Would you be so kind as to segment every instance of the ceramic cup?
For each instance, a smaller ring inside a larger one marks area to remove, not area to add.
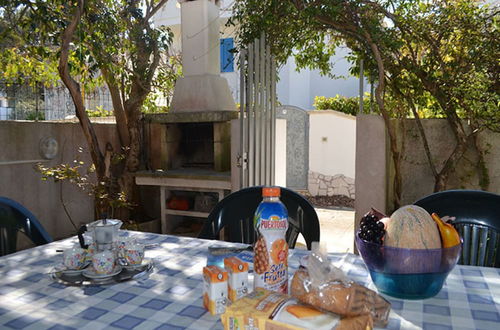
[[[144,245],[136,243],[137,242],[130,242],[125,244],[122,251],[123,251],[123,256],[130,265],[136,265],[141,264],[144,257]]]
[[[125,257],[124,254],[124,249],[126,245],[132,245],[137,244],[136,240],[134,238],[127,236],[123,236],[125,237],[120,237],[112,244],[114,244],[114,248],[118,253],[120,257]]]
[[[92,261],[92,257],[95,252],[97,251],[96,244],[93,242],[91,242],[86,250],[86,261]]]
[[[64,250],[63,257],[63,263],[66,268],[71,270],[80,269],[82,268],[85,262],[86,255],[86,251],[83,249],[79,247],[75,247],[68,249]]]
[[[115,256],[113,252],[109,250],[103,251],[97,251],[93,254],[92,259],[92,263],[94,270],[97,274],[109,274],[113,272],[115,265]]]

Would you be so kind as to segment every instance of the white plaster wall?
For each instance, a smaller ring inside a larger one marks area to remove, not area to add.
[[[307,69],[297,72],[295,62],[293,58],[290,58],[285,65],[280,68],[278,74],[279,77],[276,88],[278,96],[278,101],[283,105],[291,105],[306,109],[310,109],[312,108],[310,100],[311,94],[310,88],[311,84],[311,71]]]
[[[61,239],[75,234],[76,230],[68,219],[63,207],[63,202],[77,227],[95,220],[94,215],[93,199],[75,186],[67,182],[42,181],[40,173],[36,172],[34,163],[12,163],[16,161],[35,160],[40,159],[39,150],[39,143],[42,138],[51,137],[58,141],[59,150],[57,156],[51,160],[43,161],[44,166],[54,166],[58,164],[72,164],[75,159],[81,160],[88,166],[91,161],[81,128],[78,123],[60,123],[44,121],[40,122],[24,121],[0,121],[0,141],[6,141],[0,150],[0,195],[13,199],[23,205],[35,215],[53,239]],[[115,145],[117,137],[114,124],[93,124],[98,138],[108,141]],[[82,147],[83,152],[78,152],[78,147]]]
[[[184,76],[211,74],[220,74],[219,60],[220,54],[219,48],[220,40],[219,42],[220,22],[219,17],[220,9],[217,5],[210,1],[187,1],[181,3],[181,19],[182,49],[183,53],[182,60]]]
[[[320,96],[333,97],[338,94],[348,97],[359,96],[359,78],[349,75],[350,64],[345,57],[349,54],[349,49],[346,47],[338,47],[336,50],[336,54],[330,59],[334,66],[334,74],[339,77],[335,79],[325,76],[321,76],[319,71],[315,70],[311,72],[311,88],[310,109],[312,109],[312,105],[314,101],[314,96]],[[369,91],[369,87],[366,80],[364,82],[364,92]]]
[[[346,177],[354,178],[355,174],[356,129],[356,118],[336,111],[324,110],[310,111],[309,146],[309,167],[310,171],[328,175],[344,174]]]
[[[276,136],[275,167],[275,184],[279,186],[286,187],[286,145],[287,127],[285,119],[276,119]]]
[[[156,26],[164,25],[167,26],[176,25],[180,25],[180,5],[177,0],[170,0],[154,15],[153,20]]]
[[[336,54],[332,57],[331,62],[334,66],[334,73],[338,78],[333,79],[329,77],[322,76],[318,70],[303,69],[297,73],[294,58],[289,58],[286,64],[279,68],[279,79],[277,83],[277,89],[278,99],[281,104],[297,106],[308,110],[313,109],[314,98],[318,96],[335,97],[337,94],[349,97],[358,96],[359,88],[359,79],[349,74],[350,63],[345,58],[348,53],[348,49],[344,47],[339,47]],[[369,91],[369,86],[365,79],[364,84],[364,92]]]

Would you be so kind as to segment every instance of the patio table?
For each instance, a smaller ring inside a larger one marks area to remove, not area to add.
[[[156,244],[146,251],[146,257],[155,259],[155,271],[145,278],[103,286],[70,287],[54,281],[48,274],[54,265],[62,261],[62,254],[55,251],[66,248],[76,243],[75,237],[11,254],[0,258],[0,328],[29,329],[145,329],[221,329],[222,325],[218,317],[210,315],[202,306],[202,268],[206,263],[207,248],[212,245],[237,246],[239,244],[148,233],[121,231],[120,235],[131,235],[148,244]],[[393,304],[387,329],[498,329],[500,325],[500,269],[457,265],[449,276],[441,292],[435,297],[424,300],[403,300],[385,296]],[[373,284],[361,258],[356,255],[331,254],[331,259],[338,262],[343,261],[342,268],[351,278],[373,289]],[[303,250],[291,250],[289,264],[290,275],[297,269],[301,257],[308,253]]]

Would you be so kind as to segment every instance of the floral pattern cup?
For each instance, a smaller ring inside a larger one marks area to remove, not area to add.
[[[137,265],[141,264],[144,257],[144,245],[136,243],[126,243],[123,249],[123,255],[129,265]]]
[[[86,261],[91,263],[93,255],[97,250],[96,245],[94,242],[91,242],[86,250]]]
[[[79,247],[75,247],[68,249],[64,250],[63,257],[63,263],[66,268],[70,270],[74,270],[81,269],[84,265],[85,264],[86,252],[85,250]]]
[[[128,246],[137,244],[136,240],[134,238],[130,237],[119,237],[114,243],[114,248],[116,252],[118,257],[125,258],[125,246]]]
[[[92,258],[92,263],[95,273],[100,274],[109,274],[113,272],[115,265],[115,257],[113,252],[108,250],[104,251],[95,252]]]

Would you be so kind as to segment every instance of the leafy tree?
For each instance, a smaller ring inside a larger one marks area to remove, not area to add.
[[[477,154],[477,167],[481,188],[488,189],[489,177],[484,158],[485,151],[479,146],[477,138],[480,131],[486,128],[498,131],[500,127],[500,114],[498,110],[500,99],[498,61],[497,56],[500,50],[499,33],[497,26],[498,12],[478,5],[476,1],[466,0],[444,1],[422,2],[417,6],[409,2],[397,7],[394,33],[400,42],[396,60],[388,61],[388,70],[392,74],[387,78],[391,93],[403,99],[416,118],[430,167],[435,179],[435,191],[446,189],[447,180],[468,149],[472,148]],[[436,115],[446,118],[456,140],[456,145],[443,165],[439,166],[433,161],[426,136],[420,121],[417,109],[427,108]]]
[[[357,63],[363,58],[369,76],[376,81],[375,96],[378,108],[386,124],[395,173],[394,186],[394,206],[400,205],[401,189],[401,167],[402,151],[399,146],[396,129],[391,123],[391,118],[408,118],[408,108],[417,120],[424,109],[446,118],[455,136],[456,146],[440,170],[429,153],[428,142],[421,124],[420,129],[429,161],[435,177],[435,190],[445,189],[447,180],[469,146],[469,142],[477,137],[477,132],[487,125],[491,128],[497,128],[500,121],[498,89],[498,63],[496,57],[499,52],[498,11],[479,4],[473,0],[440,1],[416,0],[290,0],[286,1],[270,0],[236,0],[233,9],[235,14],[230,23],[238,22],[240,48],[264,32],[278,61],[282,63],[290,56],[294,55],[299,69],[306,66],[319,69],[327,75],[332,69],[329,59],[338,45],[345,44],[353,51],[350,59]],[[479,172],[485,174],[482,153],[475,142],[472,147],[478,150],[479,159],[478,166]],[[463,119],[470,120],[472,131],[468,131],[463,124]],[[386,107],[386,98],[392,99],[398,106]]]
[[[155,76],[163,53],[167,52],[172,40],[172,32],[166,27],[155,28],[152,24],[152,17],[168,0],[70,0],[16,0],[2,2],[0,9],[4,29],[0,30],[1,44],[12,46],[3,49],[0,64],[11,73],[10,78],[21,77],[29,81],[38,80],[54,82],[53,67],[57,68],[58,76],[69,91],[75,107],[75,111],[87,143],[98,183],[104,182],[109,196],[133,198],[134,184],[133,173],[139,169],[141,149],[141,109],[151,91]],[[111,95],[120,149],[114,151],[110,142],[99,140],[84,105],[85,88],[92,89],[102,81],[106,84]],[[27,62],[34,70],[24,70]],[[39,67],[48,68],[41,75]],[[97,205],[98,212],[105,212],[102,208]],[[124,210],[122,218],[128,216]]]

